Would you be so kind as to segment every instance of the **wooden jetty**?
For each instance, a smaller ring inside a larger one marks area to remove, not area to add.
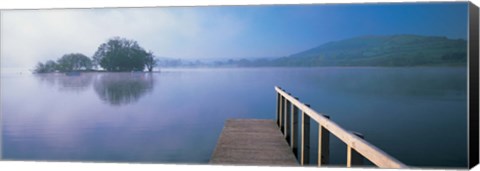
[[[335,136],[347,145],[347,156],[346,167],[362,165],[365,158],[380,168],[409,168],[406,165],[364,140],[362,135],[359,133],[348,131],[338,125],[327,116],[317,112],[310,108],[310,106],[299,101],[298,98],[292,96],[279,87],[275,87],[277,95],[277,111],[276,120],[240,119],[227,120],[214,152],[210,161],[211,164],[257,165],[305,165],[311,163],[316,163],[320,166],[329,164],[329,139],[330,135]],[[318,132],[318,161],[314,162],[309,160],[310,152],[310,122],[313,121],[319,123]],[[295,153],[300,149],[300,154]]]
[[[297,161],[288,144],[284,139],[283,135],[276,124],[273,120],[241,119],[233,119],[231,120],[227,120],[224,128],[218,142],[216,149],[210,162],[212,164],[227,164],[250,165],[298,165]]]

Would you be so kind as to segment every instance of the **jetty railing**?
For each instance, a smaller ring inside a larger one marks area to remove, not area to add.
[[[301,165],[310,164],[310,119],[318,123],[318,166],[324,165],[329,163],[329,137],[331,133],[347,145],[347,167],[350,167],[358,165],[363,165],[363,157],[367,159],[380,168],[405,168],[409,167],[397,160],[380,149],[374,146],[363,139],[363,135],[359,133],[348,131],[338,125],[334,122],[330,120],[328,116],[321,114],[310,108],[310,106],[299,101],[299,99],[293,96],[276,85],[275,89],[277,93],[277,123],[283,134]],[[300,139],[299,143],[300,147],[300,154],[297,154],[298,146],[295,133],[296,133],[298,126],[298,117],[299,111],[301,111],[300,132]]]

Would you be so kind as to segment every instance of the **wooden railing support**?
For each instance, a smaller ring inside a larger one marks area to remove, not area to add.
[[[291,104],[288,100],[287,103],[285,110],[286,108],[286,121],[285,125],[289,125],[285,127],[285,137],[290,146],[291,131],[292,127],[291,126],[292,117]]]
[[[310,162],[310,117],[302,111],[302,121],[301,138],[301,159],[300,164],[302,165],[309,164]],[[309,106],[307,103],[306,106]]]
[[[298,108],[294,105],[293,104],[291,109],[292,109],[291,130],[290,141],[290,145],[295,156],[298,158],[298,156],[297,152],[298,146],[296,142],[297,140],[297,133],[296,133],[298,126],[298,112],[299,112]],[[297,97],[296,99],[298,99]]]
[[[277,91],[276,96],[276,115],[277,113],[276,118],[276,122],[279,127],[280,125],[280,102],[281,96]]]
[[[280,114],[279,127],[282,132],[283,133],[284,133],[283,130],[284,126],[283,121],[284,123],[284,109],[283,111],[284,101],[285,97],[281,96],[280,101],[280,105],[279,110],[280,108]]]
[[[318,135],[318,165],[321,166],[329,163],[329,147],[330,133],[342,141],[347,145],[347,166],[349,167],[363,164],[364,159],[367,159],[377,166],[383,168],[409,168],[406,165],[364,140],[362,134],[348,132],[334,122],[330,120],[328,116],[319,113],[310,108],[310,106],[299,101],[298,98],[292,96],[279,87],[275,87],[277,94],[277,123],[281,131],[294,152],[301,165],[310,164],[310,120],[316,121],[319,125]],[[298,116],[299,110],[301,110],[300,142],[296,145],[296,129],[298,126]],[[297,154],[297,148],[300,144],[300,155]]]
[[[318,166],[325,165],[329,163],[330,147],[329,143],[330,135],[329,131],[319,124],[319,128],[318,133],[319,133],[318,138]],[[329,119],[330,117],[326,115],[324,115],[324,117]]]
[[[364,161],[363,163],[364,158],[363,156],[353,149],[348,144],[347,149],[347,167],[358,166],[363,165]],[[354,135],[359,137],[363,139],[364,139],[364,135],[357,132],[352,132]]]

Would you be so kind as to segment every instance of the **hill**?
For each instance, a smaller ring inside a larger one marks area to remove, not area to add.
[[[467,44],[466,40],[460,39],[449,39],[445,37],[424,36],[414,35],[394,35],[392,36],[365,36],[327,43],[311,49],[288,56],[276,59],[269,62],[270,66],[439,66],[454,66],[465,65],[467,61]]]

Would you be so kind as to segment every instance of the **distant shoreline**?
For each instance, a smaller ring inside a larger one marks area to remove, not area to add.
[[[242,66],[237,67],[231,66],[233,67],[163,67],[159,70],[154,71],[150,72],[146,71],[133,72],[125,71],[120,71],[118,72],[102,70],[74,71],[72,72],[89,73],[161,73],[161,70],[178,69],[189,69],[193,70],[198,69],[251,69],[274,68],[467,68],[467,65],[429,65],[423,66],[266,66],[246,67]],[[65,72],[60,72],[38,73],[33,73],[32,69],[26,68],[1,68],[1,73],[21,73],[44,74],[50,74],[54,73],[65,74]]]
[[[160,71],[154,71],[150,72],[146,71],[117,71],[119,72],[114,71],[98,70],[79,70],[79,71],[61,72],[51,72],[39,73],[31,72],[34,74],[46,74],[57,73],[61,74],[76,73],[160,73]]]
[[[461,66],[463,65],[426,65],[424,66],[251,66],[253,67],[245,66],[237,66],[239,67],[234,66],[230,67],[164,67],[161,69],[224,69],[245,68],[458,68],[467,67],[467,65]]]

